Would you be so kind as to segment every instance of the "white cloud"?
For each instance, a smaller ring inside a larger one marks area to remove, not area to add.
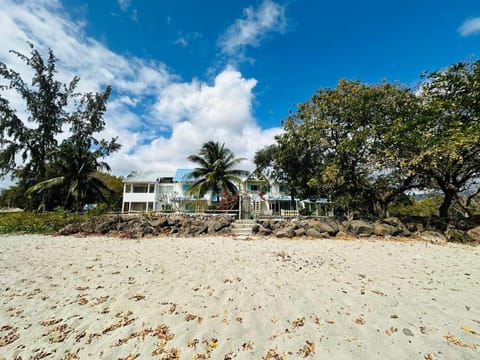
[[[131,0],[118,0],[118,3],[122,11],[127,11],[131,4]]]
[[[246,46],[251,46],[255,47],[259,46],[260,42],[268,33],[275,32],[286,32],[287,21],[285,15],[285,7],[270,0],[264,0],[262,4],[256,9],[249,7],[245,9],[243,18],[237,19],[235,23],[229,27],[224,35],[220,38],[219,43],[222,52],[227,55],[232,56],[242,55]]]
[[[117,170],[125,164],[137,163],[139,169],[147,170],[152,168],[157,169],[174,170],[178,167],[186,167],[191,166],[186,159],[188,155],[198,152],[203,143],[210,140],[223,142],[239,157],[244,157],[249,160],[242,165],[246,168],[253,169],[252,160],[256,150],[272,143],[274,135],[281,133],[279,128],[263,130],[258,126],[252,114],[253,90],[257,80],[243,78],[241,74],[232,68],[228,68],[218,74],[211,85],[196,79],[189,83],[173,83],[163,89],[159,94],[154,110],[158,116],[156,124],[160,126],[167,126],[171,131],[171,137],[159,137],[150,143],[139,147],[134,154],[120,154],[112,156],[112,163]]]
[[[191,42],[200,38],[203,36],[201,33],[197,32],[191,32],[184,35],[180,32],[179,36],[174,43],[183,47],[187,47]]]
[[[467,20],[462,24],[458,30],[461,36],[467,36],[475,34],[480,33],[480,17],[476,17],[478,18],[472,18]]]
[[[25,41],[30,41],[45,55],[47,48],[52,48],[58,60],[58,75],[61,81],[68,82],[75,74],[81,77],[79,92],[101,91],[110,83],[114,89],[105,116],[107,127],[102,135],[106,138],[118,136],[123,149],[107,159],[114,174],[125,175],[134,170],[174,170],[179,167],[193,166],[186,161],[187,156],[198,151],[203,143],[208,140],[224,142],[239,157],[245,157],[251,160],[256,150],[273,142],[273,136],[280,132],[279,128],[264,130],[259,127],[252,113],[256,80],[244,78],[241,73],[232,68],[227,68],[217,74],[212,84],[196,79],[188,82],[182,81],[163,62],[120,55],[111,51],[98,41],[85,35],[82,22],[72,20],[59,3],[46,1],[27,1],[3,0],[3,9],[0,13],[0,22],[2,26],[2,45],[0,49],[0,60],[21,73],[25,79],[29,79],[28,70],[24,63],[7,51],[12,48],[28,55],[29,49]],[[18,99],[12,98],[12,104],[19,105]],[[252,168],[252,163],[244,163],[248,168]]]

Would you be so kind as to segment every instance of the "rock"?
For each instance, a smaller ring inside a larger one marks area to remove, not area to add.
[[[259,235],[267,236],[272,234],[272,230],[268,228],[266,228],[260,225],[257,233]]]
[[[274,232],[274,235],[279,238],[291,238],[295,236],[295,233],[293,228],[291,227],[288,227],[281,229]]]
[[[316,228],[311,227],[307,229],[305,233],[308,237],[317,238],[321,238],[328,237],[328,232],[321,232],[316,229]]]
[[[397,234],[401,231],[396,227],[388,224],[381,223],[379,224],[375,224],[374,227],[373,234],[377,236],[392,236]]]
[[[391,233],[386,235],[398,236],[397,235],[401,236],[405,236],[407,237],[411,235],[411,230],[404,225],[401,220],[395,217],[390,217],[388,218],[382,219],[381,224],[386,224],[392,226],[395,230]]]
[[[473,241],[480,242],[480,226],[478,226],[476,227],[471,229],[466,232],[466,233],[470,238]]]
[[[306,233],[305,229],[303,228],[299,228],[295,230],[294,229],[295,237],[300,237],[305,235]]]
[[[447,237],[448,241],[453,242],[467,243],[471,241],[471,238],[472,237],[468,236],[466,232],[455,228],[451,226],[448,226],[446,231],[445,232],[445,236]]]
[[[313,220],[308,223],[309,228],[313,228],[316,230],[320,233],[325,233],[325,232],[332,236],[334,236],[338,231],[338,226],[336,229],[330,225],[317,220]]]
[[[397,227],[403,227],[404,225],[401,220],[395,217],[389,217],[381,220],[382,223]]]
[[[142,235],[153,234],[155,230],[152,226],[146,226],[142,227]]]
[[[208,232],[209,234],[213,234],[230,225],[230,223],[226,221],[217,221],[213,220],[208,223]]]
[[[368,237],[372,235],[374,230],[373,226],[366,222],[361,220],[354,220],[347,222],[346,226],[349,231],[358,236],[364,237]]]
[[[435,244],[446,243],[447,241],[447,237],[443,234],[439,232],[435,231],[428,230],[419,234],[420,241],[421,240],[426,241]]]
[[[151,222],[151,226],[157,228],[162,228],[168,225],[168,221],[166,217],[162,217],[157,219],[156,219]]]
[[[343,231],[339,231],[335,236],[337,238],[345,238],[349,235],[347,233]]]
[[[202,224],[199,225],[201,226],[198,226],[196,232],[195,230],[195,235],[199,235],[204,233],[208,231],[208,225],[206,223],[202,223]]]

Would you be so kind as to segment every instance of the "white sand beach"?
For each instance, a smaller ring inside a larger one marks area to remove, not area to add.
[[[324,359],[480,359],[480,248],[455,244],[435,245],[417,241],[343,240],[282,240],[271,238],[242,241],[227,237],[163,238],[133,240],[99,237],[64,237],[26,235],[0,237],[0,359],[297,359],[301,358]]]

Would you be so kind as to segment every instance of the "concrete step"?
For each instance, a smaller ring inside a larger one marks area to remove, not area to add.
[[[256,223],[254,220],[236,220],[232,225],[232,231],[235,236],[247,236],[252,234],[252,230]]]

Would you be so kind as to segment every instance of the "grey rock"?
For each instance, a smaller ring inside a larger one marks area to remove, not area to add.
[[[471,237],[464,231],[457,229],[453,227],[449,226],[445,232],[445,236],[447,237],[448,241],[454,242],[467,243],[471,241]]]
[[[374,227],[370,224],[362,220],[354,220],[347,222],[346,226],[349,231],[356,235],[363,237],[368,237],[372,235],[374,230]]]
[[[419,236],[420,240],[421,240],[436,244],[442,243],[446,243],[447,241],[447,237],[442,233],[436,231],[428,230],[419,234]]]
[[[299,228],[295,230],[294,229],[295,236],[298,237],[304,236],[306,233],[305,229],[303,228]]]
[[[307,229],[305,233],[308,237],[317,238],[321,238],[323,237],[323,233],[319,232],[316,228],[311,227]]]
[[[295,233],[293,228],[291,227],[286,227],[286,228],[278,230],[275,232],[274,233],[275,236],[279,238],[291,238],[295,236]]]
[[[392,236],[397,234],[401,231],[395,226],[394,226],[387,224],[382,223],[378,224],[375,224],[373,233],[377,236]]]
[[[470,237],[470,239],[473,241],[480,242],[480,226],[477,226],[477,227],[470,229],[465,233]]]

